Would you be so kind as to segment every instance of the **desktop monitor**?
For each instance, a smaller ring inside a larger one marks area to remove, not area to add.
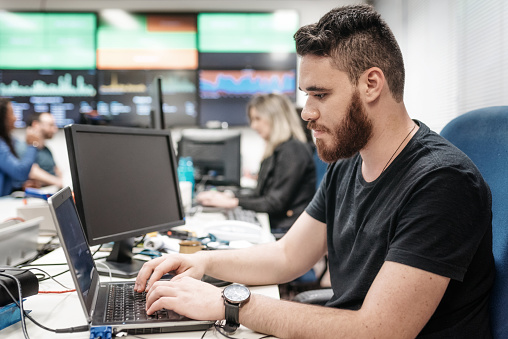
[[[169,130],[144,129],[110,126],[82,125],[69,125],[64,128],[67,144],[73,187],[77,209],[89,244],[96,245],[115,241],[111,254],[106,261],[115,276],[131,277],[136,275],[142,263],[132,259],[132,250],[133,238],[153,231],[166,231],[175,226],[184,224],[184,212],[181,201],[178,182],[176,160]]]
[[[193,161],[196,185],[225,185],[240,186],[241,170],[241,135],[239,131],[216,129],[188,129],[182,131],[181,138],[178,144],[178,157],[191,157]]]

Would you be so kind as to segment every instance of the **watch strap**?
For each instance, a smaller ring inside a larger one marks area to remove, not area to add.
[[[240,305],[231,303],[226,300],[224,301],[225,309],[225,315],[226,323],[224,327],[224,330],[229,333],[232,333],[236,331],[240,324],[239,323],[239,313]]]

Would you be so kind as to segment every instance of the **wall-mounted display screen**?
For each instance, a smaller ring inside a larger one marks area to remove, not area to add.
[[[293,35],[298,28],[298,15],[296,11],[292,10],[282,10],[271,13],[198,13],[199,40],[199,48],[200,52],[209,53],[253,53],[295,53],[295,47]]]
[[[97,18],[95,13],[28,13],[0,11],[0,69],[96,69],[96,47],[95,43]]]
[[[26,122],[30,115],[36,112],[51,112],[54,116],[57,124],[60,128],[67,124],[80,122],[81,113],[90,113],[96,94],[96,70],[87,71],[65,70],[41,70],[37,71],[3,70],[0,74],[0,96],[7,97],[12,100],[14,111],[17,118],[16,127],[26,127]]]
[[[198,68],[198,53],[196,45],[196,36],[197,32],[196,21],[196,15],[190,14],[173,15],[167,14],[131,14],[121,11],[106,11],[100,13],[97,40],[98,47],[97,54],[97,68],[105,70],[180,69],[187,69],[194,70]]]
[[[216,121],[226,122],[230,125],[246,125],[248,121],[246,115],[246,104],[253,95],[265,93],[279,93],[287,95],[291,100],[295,101],[296,91],[296,70],[284,70],[280,71],[264,70],[199,70],[200,125],[205,125],[209,121],[218,120]]]
[[[197,114],[197,78],[196,71],[184,70],[148,71],[122,70],[98,71],[98,85],[97,110],[100,116],[114,125],[145,127],[150,127],[150,113],[152,105],[151,87],[156,77],[162,77],[162,91],[163,109],[167,126],[196,126]]]

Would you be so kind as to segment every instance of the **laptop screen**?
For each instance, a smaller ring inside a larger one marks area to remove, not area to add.
[[[95,281],[94,277],[97,273],[91,252],[84,235],[77,212],[70,190],[66,189],[56,194],[63,200],[57,199],[52,204],[54,210],[54,214],[58,222],[58,227],[62,244],[66,253],[70,269],[76,285],[77,292],[81,294],[81,299],[88,312],[90,309],[92,300],[95,289]]]

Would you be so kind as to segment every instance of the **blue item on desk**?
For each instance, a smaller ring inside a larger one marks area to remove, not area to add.
[[[21,319],[21,314],[19,308],[14,302],[2,307],[0,307],[0,330],[1,330],[20,321]],[[25,312],[29,313],[30,311],[25,309]]]
[[[50,197],[52,196],[52,194],[44,193],[40,189],[32,188],[25,188],[25,197],[31,197],[38,198],[46,200]]]
[[[110,326],[96,326],[90,328],[90,339],[111,339],[112,337],[112,327]]]

